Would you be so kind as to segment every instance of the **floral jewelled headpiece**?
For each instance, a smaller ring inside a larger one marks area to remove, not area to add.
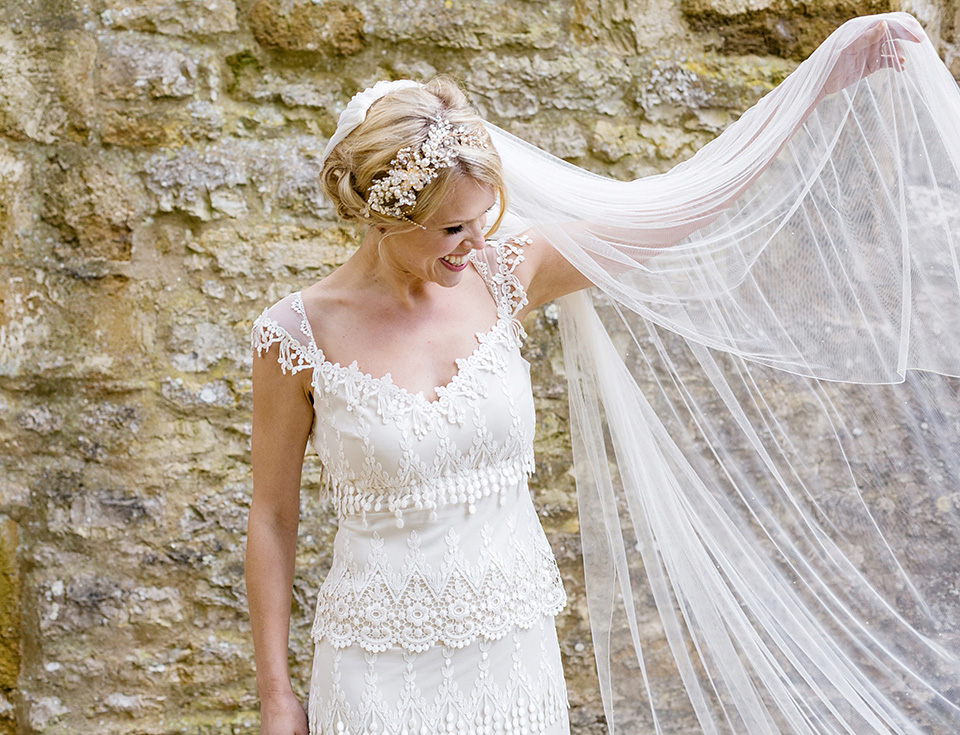
[[[455,127],[448,121],[436,116],[432,123],[425,141],[419,148],[407,147],[400,149],[390,164],[387,175],[375,181],[368,190],[365,216],[369,217],[371,211],[403,220],[424,229],[423,225],[410,219],[405,213],[415,206],[417,195],[423,188],[438,177],[440,170],[454,166],[457,160],[456,147],[461,146],[480,148],[490,147],[488,141],[478,133],[463,127]]]

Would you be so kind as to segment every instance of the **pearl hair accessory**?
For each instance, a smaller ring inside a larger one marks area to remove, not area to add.
[[[428,184],[437,178],[441,169],[452,167],[457,161],[457,146],[487,148],[490,144],[482,135],[465,127],[455,127],[448,121],[438,117],[434,118],[424,143],[417,149],[406,147],[399,150],[395,158],[391,161],[387,175],[375,181],[368,190],[365,216],[370,217],[370,210],[406,221],[423,229],[423,225],[412,220],[404,212],[404,208],[415,207],[417,194]]]

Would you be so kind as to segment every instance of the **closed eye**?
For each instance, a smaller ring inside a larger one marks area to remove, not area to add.
[[[456,234],[460,232],[465,228],[463,223],[457,225],[443,228],[446,234],[452,235]],[[496,200],[481,216],[488,214],[498,205]]]

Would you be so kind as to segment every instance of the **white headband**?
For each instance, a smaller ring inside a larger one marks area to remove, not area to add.
[[[351,99],[339,116],[337,129],[328,142],[324,150],[321,161],[321,167],[333,149],[350,133],[363,122],[368,110],[373,103],[387,94],[403,89],[424,86],[420,83],[410,80],[398,80],[394,81],[381,81],[357,94]]]

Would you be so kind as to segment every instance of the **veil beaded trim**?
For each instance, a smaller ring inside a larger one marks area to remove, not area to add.
[[[703,734],[857,735],[960,732],[959,557],[941,553],[960,537],[960,385],[960,306],[960,92],[914,18],[887,13],[887,43],[919,35],[921,43],[900,41],[905,69],[882,69],[833,94],[824,94],[832,70],[878,18],[861,18],[844,24],[790,77],[693,158],[662,175],[621,183],[579,170],[490,125],[489,131],[504,163],[510,195],[507,232],[534,228],[597,286],[561,300],[561,325],[568,381],[589,611],[607,721],[611,733],[678,732],[670,718],[692,709]]]

